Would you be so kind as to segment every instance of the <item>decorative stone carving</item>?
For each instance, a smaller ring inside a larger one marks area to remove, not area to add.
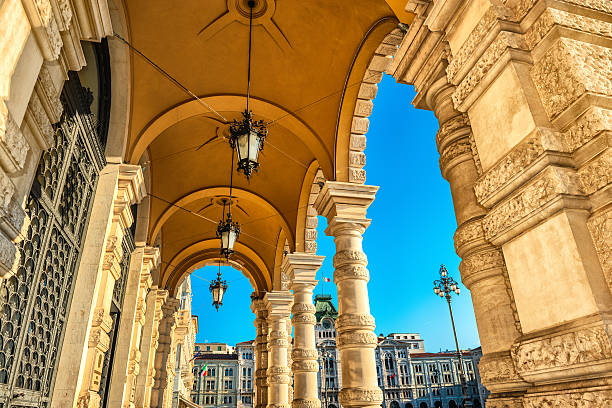
[[[591,234],[607,284],[612,292],[612,209],[607,210],[596,214],[589,219],[587,224]]]
[[[560,38],[546,53],[542,58],[535,63],[531,71],[531,76],[538,91],[544,107],[549,117],[553,118],[557,116],[580,97],[587,92],[612,96],[612,51],[608,48],[567,38]]]
[[[512,397],[506,398],[500,398],[494,395],[487,398],[486,404],[487,408],[525,408],[523,404],[523,398],[516,398]]]
[[[295,360],[318,359],[318,353],[316,349],[312,349],[294,348],[292,352],[292,358]]]
[[[456,231],[454,235],[454,244],[456,252],[459,254],[463,251],[460,250],[467,244],[483,238],[484,236],[484,231],[482,227],[482,219],[477,219],[472,221],[466,222],[459,226]]]
[[[459,114],[461,115],[455,116],[441,124],[436,135],[436,143],[439,147],[442,142],[446,140],[452,133],[460,129],[466,128],[470,128],[470,123],[467,114]]]
[[[612,180],[612,149],[608,148],[606,151],[584,166],[578,171],[578,181],[581,192],[588,195],[592,194],[608,185]]]
[[[592,391],[572,393],[564,393],[566,394],[556,393],[551,395],[528,397],[525,398],[525,408],[557,407],[580,408],[593,408],[608,407],[612,406],[612,390],[601,390],[599,391]],[[487,402],[487,406],[489,406],[488,401]]]
[[[317,361],[307,360],[302,360],[298,361],[294,361],[292,365],[292,369],[297,372],[318,372],[319,370],[319,365]]]
[[[493,248],[492,249],[475,253],[465,257],[461,262],[459,267],[461,274],[464,279],[473,274],[482,271],[494,268],[504,268],[505,264],[502,253],[499,249]]]
[[[316,318],[314,315],[310,314],[297,314],[299,315],[294,315],[291,320],[291,321],[294,325],[297,324],[316,324]]]
[[[572,123],[570,127],[563,132],[564,141],[568,146],[570,151],[574,151],[587,143],[602,132],[608,130],[612,130],[612,111],[597,107],[591,107],[582,115]]]
[[[357,332],[351,331],[353,332],[348,332],[339,334],[337,338],[337,344],[339,348],[345,346],[350,345],[354,345],[375,346],[377,343],[377,337],[372,331]]]
[[[333,264],[334,268],[338,268],[348,263],[358,262],[362,262],[367,263],[367,257],[363,251],[357,250],[352,250],[348,249],[348,250],[337,251],[333,258]]]
[[[581,329],[574,332],[523,342],[513,347],[512,352],[519,374],[559,367],[567,367],[577,364],[594,362],[600,360],[612,358],[612,350],[608,334],[602,326]]]
[[[484,205],[488,203],[489,199],[497,192],[536,161],[546,150],[564,151],[568,150],[559,139],[557,135],[549,130],[538,128],[516,146],[505,156],[479,178],[474,187],[475,194],[479,202]]]
[[[344,405],[357,402],[368,403],[367,405],[378,405],[383,402],[383,398],[382,391],[378,388],[373,389],[353,388],[343,388],[339,393],[339,397],[340,403]]]
[[[313,304],[303,303],[295,303],[292,307],[292,313],[296,314],[297,313],[314,313],[317,311],[316,310]]]
[[[320,408],[322,403],[318,400],[308,399],[294,399],[292,402],[292,408]]]
[[[503,383],[517,380],[521,381],[515,369],[513,361],[510,355],[498,356],[491,356],[485,355],[480,361],[478,365],[483,384],[487,386],[496,383]]]
[[[578,194],[578,189],[575,175],[568,169],[552,167],[548,167],[536,178],[525,187],[490,211],[484,219],[483,226],[487,239],[490,239],[505,230],[509,228],[539,209],[561,194]]]
[[[455,141],[446,147],[444,149],[440,155],[439,162],[440,167],[442,174],[446,174],[447,168],[450,162],[458,158],[463,155],[467,155],[466,158],[471,158],[472,154],[472,149],[468,137],[466,137]]]
[[[501,57],[508,48],[520,49],[525,50],[527,46],[522,36],[516,33],[503,31],[498,34],[496,38],[487,49],[462,81],[458,84],[457,88],[452,97],[456,107],[460,107],[464,104],[465,100],[472,92],[477,85],[481,84],[482,80],[485,75],[491,68]]]
[[[54,135],[54,131],[46,112],[44,109],[39,97],[36,93],[33,93],[30,99],[28,107],[28,111],[30,114],[30,120],[26,117],[27,121],[37,138],[39,143],[43,149],[46,149],[53,145]]]
[[[485,13],[459,50],[450,61],[446,71],[449,82],[455,84],[457,73],[464,67],[468,60],[474,55],[475,49],[483,43],[484,38],[491,29],[497,20],[495,9],[491,7]]]
[[[335,323],[336,327],[339,332],[343,331],[343,329],[352,328],[361,328],[368,327],[373,330],[375,327],[375,321],[374,317],[368,314],[367,315],[344,313],[338,317]]]
[[[333,275],[335,283],[339,283],[344,280],[349,279],[354,279],[369,280],[369,272],[367,268],[363,265],[347,265],[340,268],[336,268]]]
[[[2,136],[0,133],[0,164],[6,172],[11,173],[21,170],[23,168],[27,154],[29,150],[29,145],[19,128],[9,113],[7,117],[6,130]]]

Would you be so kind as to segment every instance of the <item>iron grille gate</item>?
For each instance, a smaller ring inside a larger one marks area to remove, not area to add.
[[[47,407],[50,401],[57,368],[57,360],[64,335],[64,328],[72,296],[81,249],[99,174],[105,162],[97,124],[90,110],[92,94],[81,86],[77,75],[71,72],[61,97],[64,108],[62,119],[55,127],[54,145],[43,153],[25,210],[30,222],[27,232],[18,248],[20,259],[16,273],[0,286],[0,408]]]

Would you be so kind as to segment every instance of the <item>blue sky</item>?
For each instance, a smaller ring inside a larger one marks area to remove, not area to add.
[[[431,112],[416,109],[410,104],[415,95],[413,87],[396,83],[392,77],[385,76],[380,84],[367,136],[367,184],[381,186],[368,213],[373,222],[364,235],[364,250],[368,257],[370,274],[369,291],[371,310],[377,324],[376,333],[407,332],[420,332],[428,352],[455,348],[447,304],[432,292],[432,281],[437,278],[440,264],[444,263],[452,275],[459,281],[458,267],[460,260],[454,251],[453,236],[456,226],[449,185],[440,175],[435,139],[437,121]],[[199,315],[200,331],[197,336],[197,341],[220,341],[232,344],[254,338],[253,314],[250,310],[250,296],[252,289],[247,279],[239,272],[228,267],[222,267],[223,276],[231,282],[222,308],[217,313],[211,306],[212,299],[208,290],[208,283],[197,276],[212,280],[217,272],[216,266],[197,270],[192,278],[193,292],[193,313]],[[479,342],[470,294],[461,284],[462,294],[453,298],[453,310],[461,348],[477,347]],[[331,294],[336,301],[335,284],[322,282],[321,275],[333,279],[332,257],[335,251],[333,239],[324,234],[325,218],[319,217],[318,254],[327,256],[318,274],[319,283],[314,293]]]

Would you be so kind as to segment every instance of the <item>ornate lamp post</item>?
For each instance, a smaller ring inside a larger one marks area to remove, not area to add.
[[[229,141],[230,145],[236,152],[238,160],[238,171],[242,171],[249,180],[253,171],[257,171],[259,167],[258,157],[259,153],[264,147],[264,141],[267,134],[267,129],[263,121],[253,121],[252,114],[249,108],[250,94],[251,70],[252,38],[252,31],[253,9],[255,5],[255,1],[249,0],[248,5],[250,9],[249,28],[248,59],[246,108],[243,113],[244,119],[240,121],[234,120],[230,127],[230,136]]]
[[[210,284],[209,289],[212,295],[213,299],[213,306],[215,306],[217,311],[219,310],[219,306],[222,306],[223,297],[228,287],[226,280],[221,280],[220,263],[219,265],[219,271],[217,275],[217,279]]]
[[[463,366],[463,361],[460,349],[458,343],[452,310],[451,301],[451,293],[453,292],[457,295],[461,294],[457,283],[453,278],[449,276],[447,269],[442,264],[439,271],[440,279],[434,281],[434,287],[433,289],[434,293],[442,298],[446,298],[448,305],[453,331],[459,362],[460,378],[463,396],[463,408],[471,408],[471,402],[467,399],[466,379]]]

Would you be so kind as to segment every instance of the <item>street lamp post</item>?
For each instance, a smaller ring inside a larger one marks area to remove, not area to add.
[[[446,298],[448,304],[451,321],[457,353],[459,361],[460,378],[463,396],[463,408],[471,408],[471,403],[467,397],[466,379],[463,366],[463,361],[461,352],[458,343],[452,310],[451,301],[451,291],[458,295],[461,293],[457,283],[453,278],[449,276],[447,269],[442,264],[439,271],[440,279],[434,281],[434,293],[442,298]]]

